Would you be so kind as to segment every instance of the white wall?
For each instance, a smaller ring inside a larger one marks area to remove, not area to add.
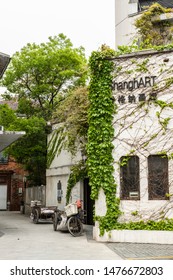
[[[138,10],[137,7],[137,1],[133,1],[133,3],[129,3],[129,0],[115,0],[115,41],[116,49],[118,46],[125,45],[129,45],[135,38],[135,32],[134,22],[136,18],[135,14],[136,14]]]
[[[120,207],[122,214],[119,220],[121,222],[146,220],[158,220],[164,217],[173,218],[173,197],[170,197],[169,200],[149,200],[148,193],[148,165],[147,160],[149,155],[157,154],[166,151],[168,156],[173,152],[173,109],[166,107],[162,109],[149,100],[150,93],[153,93],[153,87],[148,84],[145,88],[142,86],[131,91],[126,88],[119,89],[116,87],[113,91],[113,96],[118,107],[117,112],[114,117],[114,127],[115,131],[113,143],[115,147],[113,152],[115,173],[114,171],[115,182],[117,183],[117,197],[120,197],[120,170],[119,161],[122,156],[130,155],[137,155],[140,160],[140,200],[121,200]],[[141,77],[147,77],[156,76],[155,85],[161,90],[156,90],[157,94],[157,100],[173,103],[173,85],[166,86],[167,80],[172,77],[173,52],[142,52],[121,57],[114,60],[115,65],[114,82],[119,83],[123,81],[132,81],[133,79],[140,80]],[[106,212],[105,194],[101,189],[98,199],[95,204],[96,215],[100,216],[104,216]],[[169,158],[168,165],[169,194],[173,194],[173,160]],[[96,222],[95,233],[95,239],[99,241],[114,241],[118,242],[122,238],[117,237],[117,233],[114,232],[116,237],[115,239],[108,238],[109,234],[105,235],[103,239],[99,237],[99,227]],[[170,119],[165,130],[160,124],[157,115],[160,112],[161,121],[169,117]],[[142,93],[146,94],[146,100],[142,107],[137,96]],[[128,102],[128,96],[133,94],[136,98],[136,102],[132,104]],[[118,103],[118,99],[121,94],[126,98],[125,104]],[[145,63],[147,67],[139,71],[139,67]],[[131,241],[125,237],[124,242],[132,242]],[[132,214],[137,210],[137,215]],[[119,67],[118,75],[116,70]],[[110,236],[113,236],[112,231]],[[152,138],[153,134],[156,136]]]
[[[50,166],[46,171],[46,206],[58,206],[59,210],[63,210],[65,205],[66,205],[66,198],[67,184],[70,173],[70,168],[81,159],[81,156],[79,152],[75,158],[72,157],[70,153],[65,150],[62,150],[61,154],[56,155]],[[78,182],[74,188],[73,188],[70,200],[70,202],[74,202],[78,199],[83,199],[83,191],[81,186],[81,182]],[[62,198],[61,202],[58,202],[57,197],[57,185],[59,180],[61,181],[62,187]],[[52,132],[48,137],[48,141],[50,141],[52,134]],[[53,131],[59,126],[55,125],[53,127]]]

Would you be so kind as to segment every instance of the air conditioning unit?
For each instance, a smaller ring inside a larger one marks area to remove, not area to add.
[[[139,196],[139,192],[129,192],[129,197],[132,198],[138,198]]]

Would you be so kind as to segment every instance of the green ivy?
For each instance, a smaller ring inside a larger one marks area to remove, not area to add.
[[[88,114],[89,122],[87,153],[88,158],[87,161],[88,175],[91,187],[91,198],[94,200],[98,199],[100,189],[103,189],[106,199],[106,208],[107,210],[105,216],[95,216],[95,220],[99,222],[100,235],[103,235],[105,231],[109,232],[114,229],[148,230],[173,230],[173,219],[165,219],[158,221],[150,221],[144,222],[145,221],[121,223],[117,221],[121,214],[119,207],[120,199],[116,197],[116,184],[113,175],[114,170],[113,163],[113,151],[114,147],[112,143],[114,132],[113,124],[112,123],[114,114],[116,113],[116,109],[113,103],[112,91],[111,87],[113,78],[112,74],[115,66],[112,58],[118,54],[111,50],[105,48],[97,52],[93,52],[90,58],[89,62],[91,77],[89,88],[89,97],[90,105]],[[172,103],[167,104],[166,102],[159,100],[154,100],[154,104],[163,110],[166,106],[172,108]],[[170,118],[161,121],[162,128],[166,129]],[[155,138],[157,134],[151,136],[150,141]],[[144,61],[147,65],[148,60]],[[144,144],[148,146],[148,142]],[[127,162],[123,162],[124,165]]]
[[[159,231],[164,230],[169,231],[173,231],[173,219],[171,219],[165,218],[167,219],[157,221],[149,220],[145,222],[141,220],[142,221],[137,222],[133,222],[131,221],[127,223],[117,223],[115,228],[113,229],[126,230],[155,230]]]
[[[113,159],[112,152],[114,147],[112,143],[114,133],[114,129],[112,123],[115,112],[115,108],[113,102],[111,84],[112,86],[112,73],[114,65],[111,58],[115,56],[115,52],[107,47],[98,52],[93,52],[90,58],[89,62],[91,74],[91,79],[89,89],[89,99],[90,103],[89,114],[89,121],[88,140],[87,149],[88,161],[87,159],[88,172],[91,188],[91,198],[94,200],[98,199],[100,189],[103,189],[106,198],[107,214],[103,217],[95,217],[95,220],[98,220],[100,225],[100,229],[102,233],[106,230],[108,231],[113,228],[120,214],[119,205],[120,200],[116,198],[116,184],[113,175],[114,168],[113,165]]]
[[[82,180],[87,177],[87,169],[85,163],[86,162],[81,161],[79,162],[75,165],[74,164],[71,168],[71,172],[68,179],[67,185],[66,200],[66,204],[70,203],[69,202],[72,189],[76,184],[78,182],[81,180]]]

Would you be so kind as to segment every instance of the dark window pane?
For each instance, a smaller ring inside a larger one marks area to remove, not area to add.
[[[150,200],[157,199],[167,199],[166,194],[167,193],[169,192],[168,187],[168,159],[166,155],[150,155],[148,158],[148,181],[149,187],[148,185],[149,194],[149,198]]]
[[[0,152],[0,164],[7,164],[8,162],[8,156],[3,154],[3,152]]]
[[[120,177],[121,195],[121,199],[139,199],[139,158],[136,156],[129,156],[127,157],[121,157],[120,162]]]

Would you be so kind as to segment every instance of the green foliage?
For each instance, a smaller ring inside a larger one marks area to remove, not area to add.
[[[46,124],[43,118],[33,117],[28,119],[24,118],[18,118],[14,110],[10,109],[7,104],[3,105],[0,105],[0,123],[4,126],[5,130],[14,131],[24,131],[27,133],[17,141],[8,147],[5,152],[14,157],[17,162],[23,165],[25,169],[30,173],[28,179],[31,184],[38,185],[45,184],[46,155],[46,148],[47,144],[46,140],[47,136],[46,131]]]
[[[136,210],[137,211],[133,211],[132,210],[131,215],[136,216],[138,215],[138,211]]]
[[[114,182],[113,171],[114,173],[112,153],[113,150],[112,141],[114,133],[112,122],[113,116],[116,112],[112,103],[111,88],[113,68],[112,56],[123,54],[119,52],[114,54],[110,49],[102,50],[98,52],[93,52],[89,62],[90,66],[91,78],[89,90],[89,98],[90,104],[88,116],[89,116],[89,125],[87,150],[88,160],[87,158],[88,173],[90,180],[90,184],[92,188],[91,199],[98,199],[100,189],[103,189],[106,199],[106,203],[107,211],[105,216],[95,216],[95,220],[99,221],[100,235],[103,235],[105,231],[109,232],[114,229],[149,230],[173,230],[173,219],[165,219],[157,221],[145,221],[122,223],[118,222],[118,219],[122,213],[119,208],[120,201],[116,196],[116,183]],[[165,118],[161,119],[161,113],[164,108],[173,108],[172,103],[166,103],[165,101],[157,100],[153,100],[152,104],[160,107],[160,110],[157,114],[160,124],[163,130],[166,130],[170,118]],[[146,72],[147,68],[148,58],[142,63],[137,65],[136,59],[134,62],[141,72]],[[142,146],[145,147],[153,140],[157,137],[158,133],[154,133]],[[121,163],[122,165],[126,165],[129,158],[128,154]],[[128,47],[121,50],[124,53],[129,52],[130,48]],[[133,211],[132,213],[133,217],[138,215],[138,211]],[[168,88],[172,83],[172,78],[167,83]],[[146,103],[142,103],[139,106],[140,109]],[[117,64],[118,73],[120,68]],[[135,153],[133,149],[130,153]],[[148,114],[148,107],[146,111]],[[150,101],[148,105],[152,102]]]
[[[7,104],[3,104],[2,106],[0,103],[0,124],[5,127],[3,128],[6,130],[8,130],[10,124],[14,122],[16,120],[16,116],[14,111],[12,109],[11,110]]]
[[[114,134],[114,129],[112,123],[115,110],[112,98],[112,90],[111,92],[113,63],[111,59],[115,54],[115,52],[108,48],[102,47],[100,51],[92,53],[89,62],[91,75],[91,79],[89,89],[89,97],[90,105],[88,114],[89,120],[88,140],[87,147],[87,154],[88,158],[87,160],[88,174],[90,181],[91,189],[91,197],[93,200],[98,199],[100,189],[103,189],[106,199],[107,212],[105,217],[95,217],[100,223],[100,229],[102,233],[106,230],[111,229],[113,225],[117,220],[120,213],[119,206],[119,201],[116,197],[116,186],[113,175],[114,168],[113,167],[113,158],[112,154],[113,146],[112,142]]]
[[[66,204],[70,203],[69,202],[70,197],[72,189],[76,184],[78,182],[81,180],[85,180],[83,179],[87,177],[87,168],[85,164],[85,162],[81,161],[77,163],[78,164],[72,166],[71,171],[67,184],[66,200]]]
[[[162,230],[169,231],[173,231],[173,219],[169,219],[165,218],[167,219],[157,221],[149,220],[145,222],[141,220],[142,221],[136,222],[131,222],[133,221],[126,223],[117,223],[114,228],[114,229],[123,230],[158,230],[158,231]]]
[[[81,151],[82,155],[86,155],[86,149],[88,126],[88,116],[87,114],[89,106],[88,93],[88,89],[85,87],[78,87],[78,88],[69,92],[61,102],[57,110],[53,113],[54,122],[59,124],[57,128],[53,132],[48,144],[48,159],[47,164],[49,167],[56,154],[60,153],[62,149],[68,150],[72,155],[75,155],[77,151]]]
[[[33,115],[33,114],[39,117],[42,117],[46,120],[50,120],[53,112],[59,103],[58,95],[63,95],[71,88],[81,85],[84,85],[87,75],[86,59],[84,54],[84,50],[82,47],[78,48],[74,48],[70,40],[64,34],[60,34],[54,37],[49,37],[48,42],[38,45],[34,43],[32,44],[29,43],[13,56],[2,80],[1,84],[7,87],[7,90],[18,95],[20,113],[24,113],[29,117]]]
[[[118,46],[118,51],[116,53],[117,56],[130,53],[134,52],[139,50],[139,47],[136,40],[134,40],[131,45],[125,46],[127,45]]]
[[[136,71],[142,73],[143,72],[145,72],[143,73],[148,72],[148,68],[147,65],[149,61],[148,57],[146,60],[145,58],[141,64],[137,64],[137,66]]]
[[[165,43],[165,33],[166,31],[167,33],[167,41],[172,40],[172,30],[170,27],[170,22],[168,21],[161,21],[156,23],[152,21],[153,17],[159,16],[159,15],[168,13],[172,12],[172,9],[163,7],[159,4],[157,3],[152,4],[147,10],[143,12],[141,16],[136,20],[135,25],[138,28],[138,32],[140,36],[141,44],[141,48],[152,48],[153,46],[157,46],[164,45]],[[163,30],[165,31],[164,33]]]

